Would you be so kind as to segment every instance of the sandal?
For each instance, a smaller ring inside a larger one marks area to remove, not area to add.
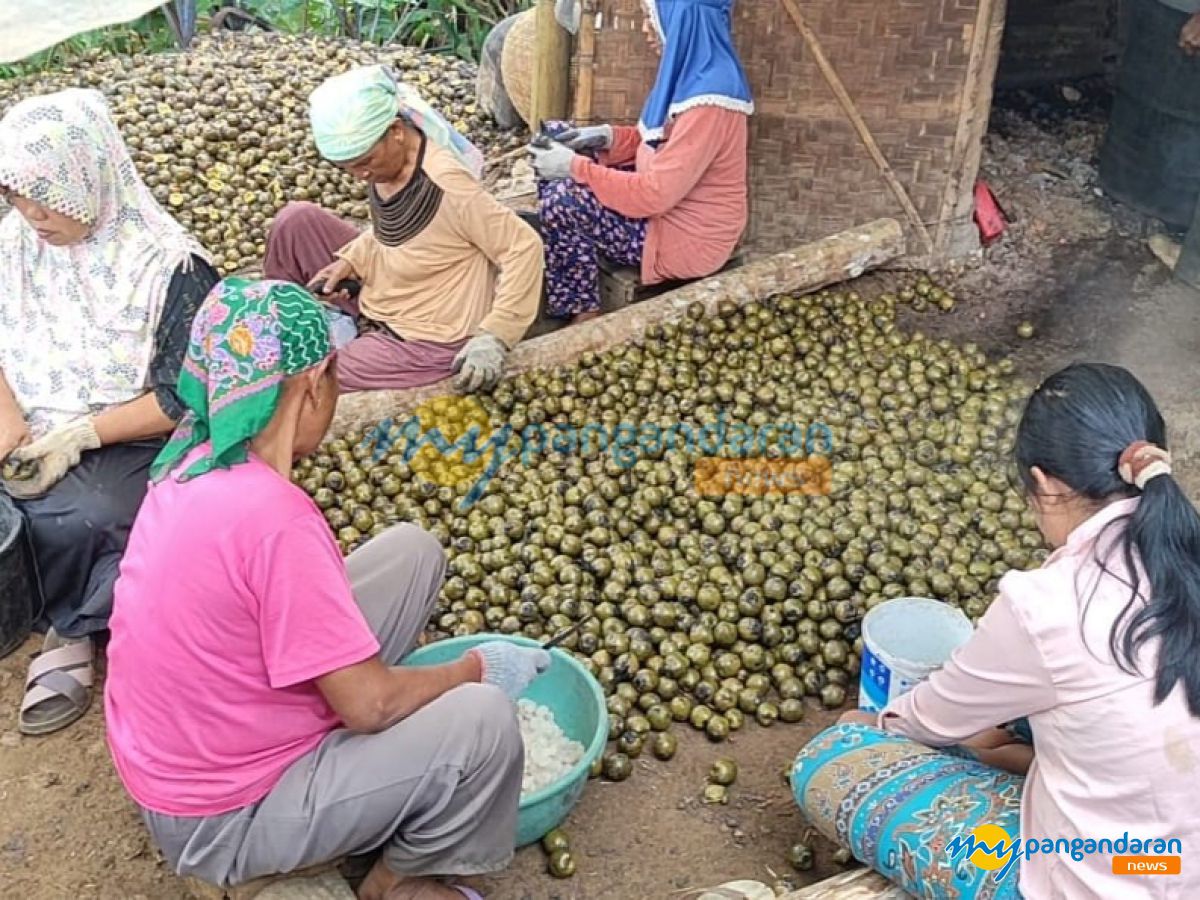
[[[92,698],[94,647],[91,639],[71,640],[63,639],[52,628],[46,635],[41,653],[31,663],[26,681],[26,692],[20,709],[19,729],[22,734],[33,736],[47,735],[65,728],[82,717],[89,708]]]

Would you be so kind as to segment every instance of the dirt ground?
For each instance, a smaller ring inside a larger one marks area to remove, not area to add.
[[[1197,495],[1200,422],[1194,400],[1200,389],[1200,295],[1171,280],[1145,249],[1144,238],[1156,226],[1110,204],[1095,184],[1095,156],[1103,126],[1105,95],[1102,86],[1083,84],[1073,92],[1024,93],[1000,98],[982,172],[1015,222],[1002,242],[947,276],[960,301],[951,313],[913,316],[910,326],[977,343],[991,354],[1011,353],[1021,372],[1034,381],[1071,360],[1103,360],[1128,366],[1146,383],[1164,410],[1184,483]],[[725,745],[715,746],[689,730],[681,735],[679,755],[669,765],[640,759],[633,779],[619,784],[593,782],[568,822],[579,870],[570,882],[548,878],[540,849],[523,850],[510,870],[479,884],[493,900],[668,898],[739,877],[772,882],[785,875],[798,885],[830,873],[827,845],[818,845],[819,866],[804,876],[788,872],[785,853],[804,829],[780,774],[806,739],[832,719],[814,708],[805,724],[762,729],[752,726]],[[99,705],[67,732],[42,739],[21,738],[14,729],[24,671],[36,644],[32,641],[0,664],[0,711],[0,756],[0,895],[28,900],[60,900],[67,897],[175,900],[188,894],[165,868],[115,779],[107,754]],[[742,771],[728,807],[703,807],[697,801],[709,763],[719,755],[734,755]],[[1033,340],[1017,339],[1015,326],[1026,319],[1037,328]]]

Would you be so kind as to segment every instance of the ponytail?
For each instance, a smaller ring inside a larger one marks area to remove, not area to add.
[[[1160,641],[1159,661],[1155,681],[1155,703],[1159,705],[1181,682],[1191,714],[1200,717],[1200,516],[1172,476],[1166,474],[1147,481],[1125,536],[1127,559],[1130,545],[1135,547],[1150,584],[1148,603],[1129,616],[1130,604],[1110,634],[1110,647],[1122,668],[1127,671],[1133,670],[1138,653],[1144,644],[1156,638]]]
[[[1155,705],[1162,703],[1177,685],[1181,685],[1191,714],[1200,718],[1200,516],[1172,476],[1163,419],[1150,395],[1131,373],[1120,367],[1098,364],[1074,364],[1052,375],[1036,389],[1027,404],[1017,431],[1015,458],[1027,491],[1034,489],[1031,469],[1035,466],[1070,487],[1081,498],[1103,504],[1130,497],[1141,497],[1112,553],[1122,553],[1132,593],[1110,631],[1109,646],[1113,659],[1124,672],[1138,673],[1138,658],[1146,644],[1157,639],[1160,645],[1154,695]],[[1097,561],[1104,572],[1111,571],[1097,549]],[[1142,591],[1142,570],[1150,584]]]

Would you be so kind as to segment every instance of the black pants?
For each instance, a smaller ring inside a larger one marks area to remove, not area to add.
[[[113,590],[119,565],[135,516],[146,493],[149,467],[163,445],[161,441],[113,445],[85,453],[79,464],[43,498],[16,501],[28,522],[45,605],[37,625],[42,629],[52,625],[61,636],[75,638],[106,630],[112,608]]]

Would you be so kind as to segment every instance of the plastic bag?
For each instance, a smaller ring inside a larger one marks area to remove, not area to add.
[[[358,328],[356,320],[347,314],[327,306],[324,311],[332,342],[335,348],[339,350],[358,337]]]
[[[131,21],[164,4],[164,0],[107,0],[101,3],[90,0],[56,0],[50,3],[43,0],[5,0],[0,5],[0,63],[16,62],[79,34],[107,26]]]
[[[577,34],[580,26],[582,7],[581,0],[556,0],[555,15],[557,22],[572,35]]]

